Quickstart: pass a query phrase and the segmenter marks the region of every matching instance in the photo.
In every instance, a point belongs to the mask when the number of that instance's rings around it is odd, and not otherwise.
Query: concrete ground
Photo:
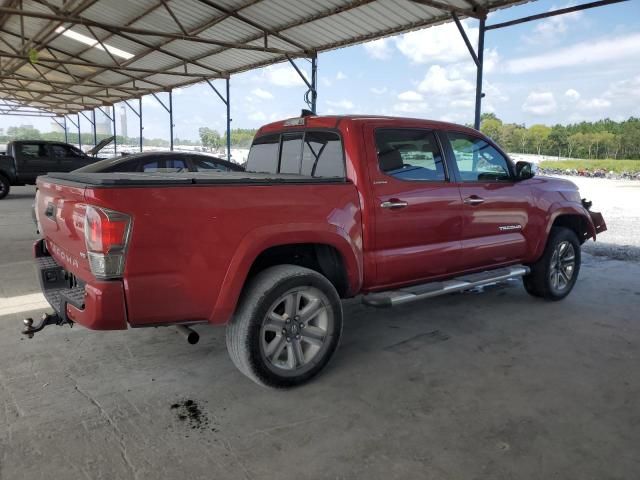
[[[28,255],[34,235],[29,213],[33,189],[16,187],[15,194],[0,202],[0,306],[12,305],[0,319],[0,480],[63,479],[392,479],[636,479],[640,473],[640,329],[640,264],[586,255],[576,290],[563,302],[549,303],[528,296],[517,281],[481,294],[455,295],[386,311],[365,308],[356,300],[346,302],[343,343],[326,371],[308,386],[285,392],[262,389],[237,372],[226,355],[223,329],[201,327],[202,343],[192,347],[171,329],[152,329],[107,333],[92,332],[81,328],[51,327],[30,340],[20,338],[20,321],[38,289]]]

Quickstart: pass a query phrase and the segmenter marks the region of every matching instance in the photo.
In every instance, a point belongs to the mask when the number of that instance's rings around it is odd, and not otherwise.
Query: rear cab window
[[[248,156],[246,170],[250,172],[269,173],[297,174],[317,178],[346,178],[343,147],[340,135],[334,131],[316,130],[307,130],[302,132],[290,132],[266,135],[255,139]]]

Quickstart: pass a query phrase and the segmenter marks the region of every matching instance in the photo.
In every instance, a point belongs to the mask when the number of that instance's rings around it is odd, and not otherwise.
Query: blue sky
[[[494,112],[506,122],[562,124],[608,117],[617,120],[640,115],[640,0],[631,1],[487,32],[486,38],[483,112]],[[475,82],[475,67],[454,24],[440,26],[321,54],[318,63],[318,110],[320,114],[347,113],[367,113],[439,119],[461,123],[472,123]],[[255,128],[269,121],[298,115],[304,106],[303,98],[306,88],[289,64],[282,64],[231,77],[233,128]],[[206,84],[202,84],[174,91],[174,109],[175,137],[197,139],[199,126],[206,126],[223,131],[225,122],[225,107]],[[143,99],[145,138],[168,138],[168,115],[152,96]],[[493,13],[488,20],[488,24],[568,6],[574,3],[541,0]],[[52,130],[47,119],[12,117],[0,117],[0,127],[29,123],[44,131]],[[464,20],[465,27],[474,45],[477,37],[477,21]],[[137,135],[137,118],[128,113],[129,135]],[[90,132],[90,125],[83,118],[82,131]],[[309,70],[308,61],[298,60],[300,66]],[[218,85],[223,91],[224,83],[218,80]]]

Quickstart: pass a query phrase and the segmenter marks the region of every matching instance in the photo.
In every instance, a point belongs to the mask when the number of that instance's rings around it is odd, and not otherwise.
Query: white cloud
[[[387,87],[371,87],[370,90],[373,93],[377,95],[381,95],[387,92]]]
[[[350,100],[342,99],[343,100],[335,101],[326,101],[326,104],[337,109],[339,110],[337,111],[351,111],[355,109],[355,105]]]
[[[578,108],[585,110],[599,110],[605,108],[611,107],[611,102],[608,100],[600,98],[595,98],[581,101]]]
[[[266,121],[267,117],[265,113],[260,111],[255,111],[257,112],[252,112],[248,115],[248,119],[253,120],[251,121],[261,122]]]
[[[268,91],[261,88],[256,88],[251,91],[253,95],[259,98],[264,99],[274,99],[273,94],[272,94]]]
[[[426,102],[401,102],[394,105],[393,108],[394,111],[404,113],[415,113],[422,112],[426,110],[428,106]]]
[[[418,91],[434,95],[444,95],[455,96],[473,91],[475,87],[471,82],[461,77],[460,72],[454,69],[448,70],[439,65],[432,65],[423,80],[418,84]]]
[[[288,87],[305,86],[304,82],[295,69],[290,64],[284,64],[280,65],[275,65],[267,67],[263,70],[266,80],[274,86],[283,87]],[[309,78],[307,73],[303,71],[305,78]]]
[[[374,59],[385,60],[390,58],[392,54],[392,49],[390,46],[390,41],[386,37],[381,39],[375,40],[364,44],[363,46],[367,54]]]
[[[557,103],[552,92],[530,92],[527,98],[522,106],[522,110],[525,112],[531,113],[535,115],[543,116],[551,114],[555,112],[557,108]]]
[[[613,100],[620,100],[627,102],[633,99],[640,100],[640,75],[638,75],[633,78],[613,82],[605,92],[604,96]]]
[[[506,70],[510,73],[519,74],[530,72],[591,65],[597,63],[605,62],[612,64],[617,61],[629,62],[631,58],[640,58],[640,32],[614,38],[609,37],[595,41],[581,42],[565,48],[555,49],[545,54],[531,56],[509,61],[506,66]]]
[[[581,96],[579,92],[574,89],[570,88],[564,94],[565,97],[572,101],[576,101],[580,99]]]
[[[341,81],[339,80],[344,80],[348,78],[346,74],[345,75],[342,71],[338,71],[336,75],[336,80]]]
[[[448,23],[443,25],[407,33],[398,37],[395,41],[397,48],[414,63],[427,63],[431,62],[450,63],[466,60],[471,60],[470,54],[455,24]],[[469,27],[467,21],[463,19],[462,24],[472,44],[477,44],[478,29]]]
[[[412,90],[411,90],[400,93],[398,96],[398,99],[404,102],[419,102],[423,100],[423,95],[419,93]]]
[[[577,11],[548,18],[537,23],[533,29],[533,33],[525,37],[527,43],[535,45],[542,42],[547,43],[554,43],[568,31],[569,23],[577,21],[583,17],[583,12]],[[561,8],[569,7],[575,5],[572,1]],[[554,5],[548,11],[556,10],[560,7]]]
[[[461,108],[468,109],[473,108],[474,104],[473,100],[469,99],[458,99],[450,102],[450,105],[454,108]],[[486,104],[482,106],[486,106]]]
[[[333,83],[331,79],[328,78],[323,76],[324,77],[320,77],[321,86],[328,87],[332,86]]]

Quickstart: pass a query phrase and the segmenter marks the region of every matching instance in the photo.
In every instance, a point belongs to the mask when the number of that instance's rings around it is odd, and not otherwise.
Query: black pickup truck
[[[76,147],[61,142],[21,140],[9,142],[7,146],[6,155],[0,155],[0,200],[9,194],[10,186],[18,186],[34,184],[38,176],[51,172],[68,172],[95,162],[102,159],[86,154]]]

